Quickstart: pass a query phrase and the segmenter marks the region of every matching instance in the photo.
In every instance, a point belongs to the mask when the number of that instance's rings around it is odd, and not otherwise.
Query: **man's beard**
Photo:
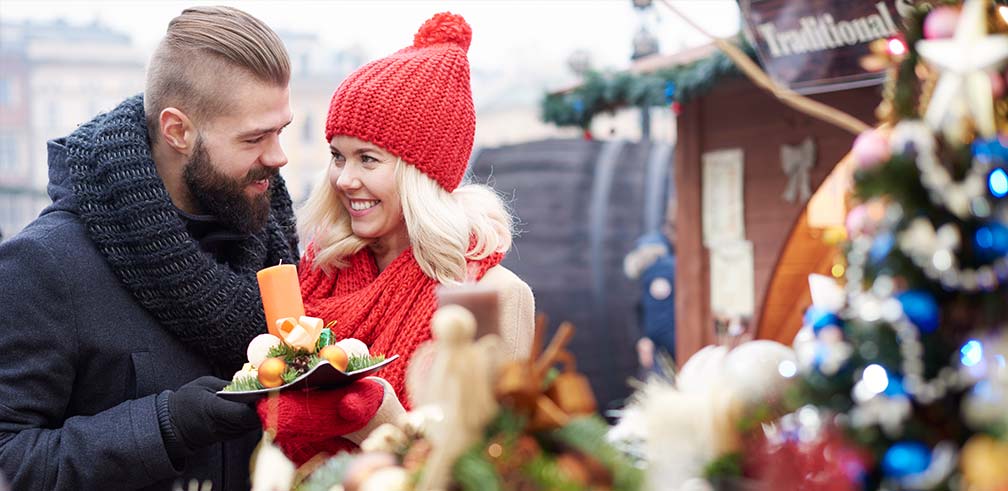
[[[273,168],[259,166],[249,171],[244,178],[235,180],[217,171],[211,161],[210,155],[203,144],[202,137],[198,137],[191,156],[183,172],[183,178],[191,197],[195,200],[203,212],[211,214],[230,228],[241,233],[251,234],[262,230],[268,220],[270,209],[270,189],[251,199],[246,196],[244,191],[247,186],[259,180],[270,179],[271,187],[278,172]]]

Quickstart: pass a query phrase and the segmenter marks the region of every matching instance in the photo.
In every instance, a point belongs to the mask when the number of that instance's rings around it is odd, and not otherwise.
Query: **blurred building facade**
[[[146,64],[150,54],[136,45],[129,35],[98,23],[75,25],[56,19],[49,22],[1,22],[0,27],[0,189],[0,233],[6,238],[12,236],[35,218],[50,201],[46,192],[48,177],[46,141],[70,134],[78,125],[115,106],[124,99],[143,90]],[[292,66],[291,101],[294,119],[282,136],[282,143],[291,163],[282,170],[295,203],[303,201],[328,162],[329,154],[324,138],[325,119],[332,92],[346,75],[365,61],[363,51],[356,48],[335,51],[320,49],[320,41],[314,34],[279,32],[290,53]]]
[[[81,25],[61,21],[5,21],[0,22],[0,233],[9,238],[34,219],[49,202],[46,187],[48,176],[46,141],[66,135],[101,112],[109,110],[125,98],[142,91],[149,50],[139,47],[129,35],[97,22]],[[288,49],[292,63],[291,100],[294,119],[281,138],[290,162],[282,171],[295,204],[301,203],[322,177],[330,158],[323,132],[332,93],[347,74],[376,55],[356,46],[328,50],[315,33],[279,32]],[[548,82],[544,79],[515,77],[508,74],[472,72],[477,118],[474,150],[552,138],[582,138],[578,129],[560,128],[541,122],[538,102]],[[591,131],[595,139],[639,141],[642,137],[639,109],[627,109],[595,119]],[[651,120],[651,140],[668,141],[675,136],[674,118],[669,111],[654,111]]]
[[[35,217],[49,202],[45,189],[48,179],[46,140],[70,133],[78,125],[143,88],[144,59],[126,34],[112,30],[99,24],[72,25],[62,21],[45,22],[0,23],[0,229],[5,236],[13,235]]]

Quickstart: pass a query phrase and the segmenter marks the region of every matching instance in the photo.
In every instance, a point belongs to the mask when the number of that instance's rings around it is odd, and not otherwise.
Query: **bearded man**
[[[66,137],[49,142],[49,194],[54,203],[20,233],[0,246],[0,468],[14,489],[170,489],[177,478],[211,481],[214,491],[248,489],[248,459],[259,434],[260,424],[253,408],[214,396],[244,361],[246,344],[265,328],[255,272],[281,262],[297,264],[298,252],[291,202],[278,169],[288,162],[278,138],[290,121],[288,55],[278,36],[262,22],[232,7],[190,8],[172,20],[148,67],[145,92],[94,118]]]

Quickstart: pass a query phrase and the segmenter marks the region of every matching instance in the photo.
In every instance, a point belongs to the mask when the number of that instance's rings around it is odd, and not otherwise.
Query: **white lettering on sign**
[[[848,20],[835,21],[831,14],[802,17],[799,21],[799,29],[779,30],[771,23],[764,23],[757,26],[760,33],[766,41],[772,57],[776,57],[813,52],[870,42],[877,39],[895,35],[898,29],[885,2],[880,1],[875,4],[877,13]]]

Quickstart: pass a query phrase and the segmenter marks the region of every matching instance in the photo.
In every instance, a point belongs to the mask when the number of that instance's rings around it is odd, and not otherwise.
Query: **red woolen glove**
[[[377,412],[384,398],[384,388],[379,382],[363,379],[344,387],[332,389],[308,389],[281,392],[274,405],[269,397],[261,399],[257,404],[257,411],[265,429],[271,423],[270,412],[275,409],[277,429],[274,441],[293,462],[299,466],[319,453],[333,454],[356,449],[357,445],[342,437],[365,427]]]

